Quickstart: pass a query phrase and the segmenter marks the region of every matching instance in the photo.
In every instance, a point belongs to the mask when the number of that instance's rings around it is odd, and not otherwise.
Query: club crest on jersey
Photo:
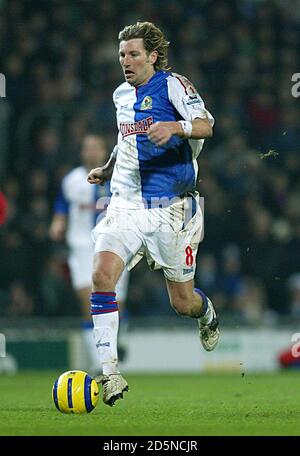
[[[152,108],[152,98],[150,96],[146,96],[143,100],[141,104],[141,110],[153,109]]]
[[[137,134],[143,134],[147,133],[150,127],[153,123],[153,118],[154,117],[150,116],[146,118],[135,122],[129,123],[120,123],[120,127],[119,128],[123,138],[130,135]]]

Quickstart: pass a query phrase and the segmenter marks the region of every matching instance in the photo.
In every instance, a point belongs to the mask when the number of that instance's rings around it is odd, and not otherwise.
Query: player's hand
[[[170,139],[174,133],[173,128],[173,126],[174,122],[157,122],[152,125],[151,126],[148,131],[148,139],[156,145],[158,146],[162,146],[166,144]]]
[[[104,185],[106,181],[109,177],[107,171],[104,167],[99,167],[91,170],[88,175],[87,180],[90,184],[95,184]]]
[[[60,214],[59,214],[54,217],[54,219],[51,224],[49,230],[49,236],[51,240],[56,242],[63,241],[65,237],[66,225],[66,220],[64,215]]]
[[[89,173],[87,179],[87,181],[91,184],[95,184],[104,185],[106,181],[110,180],[112,176],[116,160],[113,156],[110,156],[109,160],[108,161],[104,166],[92,169]]]

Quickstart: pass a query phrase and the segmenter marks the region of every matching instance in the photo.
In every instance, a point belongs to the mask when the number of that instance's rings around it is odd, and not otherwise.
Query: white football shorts
[[[91,242],[91,245],[84,246],[80,246],[71,248],[68,261],[72,282],[73,288],[76,290],[91,287],[92,279],[93,255],[94,255],[93,246]]]
[[[133,268],[144,255],[151,269],[162,269],[167,280],[178,282],[184,282],[192,279],[195,275],[196,257],[199,244],[203,237],[203,214],[199,204],[199,196],[196,192],[184,197],[176,197],[171,200],[171,204],[161,207],[143,208],[145,207],[128,208],[120,207],[117,199],[113,200],[107,209],[106,215],[96,226],[92,232],[92,238],[95,243],[95,253],[103,251],[110,251],[120,256],[129,270]]]

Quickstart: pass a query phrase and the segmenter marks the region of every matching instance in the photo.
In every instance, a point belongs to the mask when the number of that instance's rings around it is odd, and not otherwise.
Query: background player
[[[112,199],[105,218],[94,228],[95,251],[91,305],[96,338],[104,374],[103,381],[103,401],[111,406],[128,388],[127,383],[120,374],[117,355],[118,307],[115,298],[115,285],[125,266],[132,267],[145,255],[152,269],[163,268],[171,304],[179,314],[198,319],[201,342],[207,351],[214,350],[219,338],[218,321],[212,304],[203,291],[194,288],[195,261],[202,228],[202,215],[198,202],[198,195],[195,190],[197,174],[197,159],[205,139],[212,136],[213,119],[193,85],[184,77],[167,71],[167,52],[169,44],[160,30],[149,22],[139,23],[126,27],[120,32],[119,58],[126,82],[120,85],[114,92],[114,102],[116,107],[119,132],[117,146],[112,157],[105,167],[92,170],[88,178],[90,183],[104,182],[113,170],[111,183]]]
[[[53,241],[60,241],[66,239],[69,249],[69,255],[68,262],[73,286],[76,291],[82,305],[83,325],[83,332],[94,371],[99,365],[99,355],[95,346],[92,329],[93,327],[90,314],[89,298],[91,290],[91,279],[93,255],[93,243],[91,237],[91,231],[95,225],[97,218],[103,216],[110,192],[108,182],[103,186],[90,186],[87,182],[87,171],[100,163],[104,163],[107,158],[107,152],[104,140],[100,135],[88,134],[83,139],[81,154],[82,165],[69,172],[63,179],[60,193],[55,203],[55,210],[50,228],[50,236]],[[117,295],[122,310],[126,299],[128,283],[128,272],[124,271],[120,278],[117,288]],[[123,354],[124,350],[123,341],[119,348]]]

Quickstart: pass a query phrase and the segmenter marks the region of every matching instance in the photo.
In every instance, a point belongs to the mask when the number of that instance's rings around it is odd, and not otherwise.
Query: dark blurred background
[[[300,99],[291,96],[292,75],[300,71],[300,2],[296,0],[261,1],[249,0],[224,1],[214,0],[171,0],[144,2],[136,1],[0,0],[0,72],[6,76],[6,98],[0,98],[0,187],[8,202],[7,222],[0,227],[0,317],[80,315],[80,308],[72,290],[66,261],[67,253],[65,246],[53,246],[48,235],[54,200],[61,177],[79,162],[79,149],[84,134],[92,129],[104,135],[110,150],[115,145],[117,132],[112,93],[123,80],[118,61],[118,32],[126,25],[141,20],[152,21],[164,31],[170,42],[170,64],[173,70],[188,77],[194,83],[216,121],[214,137],[207,141],[199,159],[199,190],[205,198],[205,236],[198,255],[197,283],[214,301],[224,321],[232,319],[241,323],[275,322],[287,318],[300,318]],[[174,313],[169,306],[162,274],[150,272],[144,261],[136,267],[131,277],[128,301],[129,316],[168,316]]]

